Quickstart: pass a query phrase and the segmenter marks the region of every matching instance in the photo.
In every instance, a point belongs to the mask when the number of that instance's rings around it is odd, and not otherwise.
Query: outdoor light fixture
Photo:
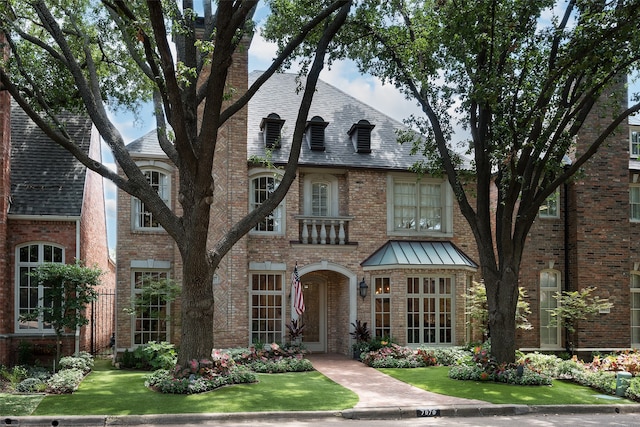
[[[368,289],[368,286],[365,281],[364,276],[362,280],[359,284],[359,294],[363,299],[366,297]]]

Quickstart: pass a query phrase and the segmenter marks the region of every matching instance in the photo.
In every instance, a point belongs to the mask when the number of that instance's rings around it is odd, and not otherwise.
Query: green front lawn
[[[581,386],[567,381],[553,380],[553,386],[519,386],[492,382],[455,380],[448,377],[449,367],[443,366],[419,368],[408,369],[392,368],[378,369],[382,372],[399,380],[428,391],[446,395],[464,398],[481,400],[496,404],[548,405],[593,404],[629,404],[636,403],[626,399],[618,399],[614,400],[601,397],[602,393],[588,387]]]
[[[354,406],[358,401],[357,395],[349,390],[340,386],[316,371],[296,373],[274,374],[258,374],[259,382],[254,384],[245,384],[229,386],[205,393],[189,395],[177,395],[157,393],[144,387],[144,378],[149,372],[106,369],[97,364],[96,369],[84,379],[77,391],[70,395],[49,395],[44,398],[32,415],[124,415],[137,414],[254,412],[275,411],[313,411],[346,409]]]

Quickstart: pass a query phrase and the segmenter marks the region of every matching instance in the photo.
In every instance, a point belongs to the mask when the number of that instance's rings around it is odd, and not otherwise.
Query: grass
[[[380,369],[380,371],[399,380],[428,391],[446,395],[464,398],[481,400],[496,404],[555,405],[586,404],[606,404],[617,403],[629,404],[636,403],[626,399],[613,400],[601,397],[602,393],[590,388],[582,386],[566,381],[554,380],[552,386],[519,386],[500,383],[455,380],[448,377],[449,367],[430,367],[426,368],[404,369]]]
[[[118,370],[106,368],[101,364],[96,364],[92,373],[88,375],[73,395],[52,395],[46,396],[31,415],[130,415],[180,413],[218,413],[241,412],[290,411],[315,411],[344,409],[353,407],[358,401],[357,395],[349,390],[335,383],[316,371],[309,372],[278,374],[258,374],[259,383],[228,386],[206,393],[190,395],[177,395],[157,393],[144,387],[144,378],[149,372]]]
[[[15,416],[30,415],[44,398],[44,395],[18,395],[7,393],[0,393],[0,416]]]

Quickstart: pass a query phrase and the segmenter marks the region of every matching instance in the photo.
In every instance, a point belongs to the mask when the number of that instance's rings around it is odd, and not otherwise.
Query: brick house
[[[79,350],[94,352],[108,347],[114,328],[113,316],[115,284],[115,265],[108,254],[102,177],[89,171],[69,153],[49,139],[10,98],[7,91],[2,91],[0,98],[0,245],[0,364],[32,363],[37,361],[46,365],[55,355],[55,337],[53,329],[41,318],[36,321],[23,321],[19,317],[42,303],[43,289],[31,280],[27,272],[43,262],[73,263],[77,259],[83,260],[88,266],[96,265],[105,273],[101,278],[100,299],[87,308],[87,315],[92,322],[78,331],[68,331],[62,344],[63,356]],[[100,159],[100,139],[87,116],[67,115],[62,118],[69,135],[96,159]]]
[[[295,317],[290,279],[296,265],[302,284],[306,309],[301,318],[305,325],[304,344],[312,351],[350,354],[352,340],[349,334],[356,319],[367,322],[375,336],[390,336],[401,345],[460,345],[472,339],[465,312],[465,295],[473,281],[480,280],[476,244],[466,222],[459,211],[448,183],[443,178],[419,177],[407,170],[417,159],[409,154],[410,147],[397,144],[396,132],[405,126],[321,80],[315,94],[300,158],[298,176],[280,207],[239,241],[221,263],[213,282],[215,300],[214,343],[220,348],[286,340],[286,324]],[[533,330],[519,334],[519,347],[534,349],[563,350],[565,346],[563,328],[549,325],[549,299],[555,291],[597,285],[599,295],[612,298],[615,307],[592,322],[585,322],[572,345],[574,350],[605,349],[626,349],[640,344],[640,294],[640,288],[640,272],[635,223],[629,212],[629,183],[636,184],[639,163],[630,160],[626,126],[585,168],[585,174],[550,198],[531,231],[520,278],[531,303]],[[252,160],[268,156],[275,165],[286,164],[299,101],[295,75],[276,74],[260,89],[250,103],[221,130],[213,172],[216,185],[210,230],[212,241],[263,200],[278,181],[278,170],[263,168]],[[128,307],[145,274],[181,281],[181,261],[175,245],[140,201],[120,191],[117,259],[118,307]],[[167,340],[179,344],[179,302],[158,308],[171,316],[172,322],[161,321],[143,309],[132,317],[117,309],[117,348],[120,352],[152,340]],[[129,151],[170,206],[178,210],[176,174],[152,132],[128,144]],[[235,60],[232,85],[241,93],[260,73],[247,73],[246,58]],[[592,118],[591,125],[597,129],[598,118]]]

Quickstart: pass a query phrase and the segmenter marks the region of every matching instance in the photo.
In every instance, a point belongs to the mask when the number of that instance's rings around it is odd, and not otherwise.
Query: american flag
[[[294,309],[299,317],[305,311],[305,307],[302,288],[296,264],[292,276],[292,289],[294,301]]]

